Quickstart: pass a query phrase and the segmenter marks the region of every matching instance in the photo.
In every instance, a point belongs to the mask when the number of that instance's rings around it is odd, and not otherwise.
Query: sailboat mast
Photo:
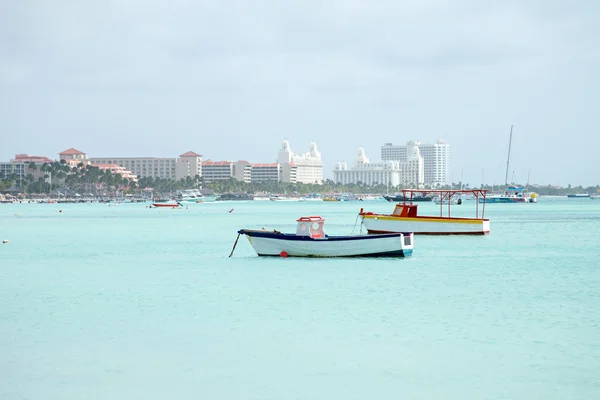
[[[505,187],[508,183],[508,177],[509,169],[510,155],[512,139],[513,127],[513,125],[511,125],[510,135],[509,142],[508,155],[507,159],[507,163],[505,179]]]

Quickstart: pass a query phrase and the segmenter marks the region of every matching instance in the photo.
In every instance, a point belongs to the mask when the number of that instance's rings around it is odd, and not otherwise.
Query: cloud
[[[593,2],[533,1],[482,2],[473,0],[395,1],[241,1],[143,0],[88,2],[40,1],[2,2],[0,12],[0,114],[8,130],[34,135],[42,128],[62,141],[61,149],[48,149],[57,141],[39,142],[41,152],[56,151],[72,146],[82,130],[91,133],[84,144],[106,155],[112,148],[104,143],[127,136],[136,145],[120,145],[124,152],[157,151],[144,138],[171,129],[178,130],[178,142],[159,150],[177,154],[194,146],[212,158],[272,159],[283,137],[288,137],[296,149],[315,139],[331,167],[336,160],[349,158],[361,144],[375,161],[381,143],[444,138],[452,145],[454,168],[480,171],[483,164],[502,164],[505,151],[479,152],[482,135],[492,147],[503,149],[508,125],[514,124],[527,132],[514,157],[518,164],[520,148],[535,153],[540,139],[560,140],[563,129],[570,129],[572,139],[597,143],[591,109],[598,86],[596,73],[600,59],[597,48],[599,5]],[[535,155],[545,167],[544,180],[564,174],[551,161],[562,153],[560,146],[545,142],[545,151]],[[224,147],[221,140],[242,133],[244,138]],[[28,143],[14,141],[18,151],[27,151]],[[27,114],[38,115],[36,120],[27,120]],[[576,173],[592,177],[582,169]],[[254,147],[255,156],[245,153]]]

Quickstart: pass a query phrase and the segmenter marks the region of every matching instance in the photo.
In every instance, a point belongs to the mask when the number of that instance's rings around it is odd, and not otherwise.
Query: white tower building
[[[405,145],[394,145],[391,143],[384,144],[381,148],[381,156],[382,160],[390,160],[404,162],[409,162],[409,148],[413,151],[415,146],[418,148],[419,152],[423,159],[423,183],[435,186],[447,185],[450,171],[450,146],[443,140],[439,140],[435,143],[431,144],[426,143],[424,144],[418,141],[410,141]]]
[[[278,154],[277,162],[280,164],[285,164],[287,163],[295,165],[296,182],[318,184],[322,184],[323,180],[323,164],[321,155],[315,142],[310,142],[310,147],[308,152],[299,154],[294,154],[288,141],[284,140]],[[293,181],[293,179],[288,180],[284,176],[283,181]]]

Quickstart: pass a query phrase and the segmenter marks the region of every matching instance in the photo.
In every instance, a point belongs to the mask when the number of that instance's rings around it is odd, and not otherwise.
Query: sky
[[[472,0],[331,0],[327,1],[171,0],[25,0],[0,2],[0,161],[8,161],[18,152],[57,158],[60,151],[74,147],[93,157],[142,156],[174,157],[191,149],[212,160],[275,161],[282,141],[288,139],[294,152],[305,152],[314,140],[323,154],[325,177],[332,178],[336,161],[352,162],[358,146],[363,147],[371,161],[380,160],[380,147],[385,143],[404,144],[411,139],[429,143],[443,138],[451,147],[451,181],[504,184],[510,127],[514,125],[509,176],[521,183],[589,185],[600,184],[598,106],[600,59],[600,1],[518,0],[490,1]]]

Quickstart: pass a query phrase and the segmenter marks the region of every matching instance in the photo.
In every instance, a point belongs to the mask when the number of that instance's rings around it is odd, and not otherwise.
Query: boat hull
[[[362,221],[369,234],[370,233],[411,232],[424,235],[486,235],[490,233],[490,221],[487,219],[471,219],[455,218],[433,217],[400,217],[388,215],[362,215]]]
[[[433,201],[434,198],[431,196],[413,196],[412,198],[409,196],[406,197],[402,196],[383,196],[387,201],[392,202],[405,202],[403,201],[410,202],[429,202]]]
[[[155,207],[172,208],[178,208],[182,206],[180,204],[166,203],[153,203],[152,206]]]
[[[496,203],[526,203],[530,202],[528,197],[488,197],[484,199],[483,198],[479,198],[479,203],[493,204]]]
[[[412,255],[414,235],[398,233],[383,235],[343,236],[329,236],[317,239],[305,236],[264,231],[244,230],[237,232],[246,235],[250,243],[259,256],[278,256],[303,257],[406,257]]]

